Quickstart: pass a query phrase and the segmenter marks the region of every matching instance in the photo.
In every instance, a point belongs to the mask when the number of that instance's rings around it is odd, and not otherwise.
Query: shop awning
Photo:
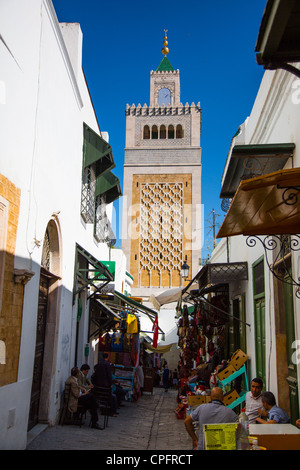
[[[231,203],[230,207],[217,235],[217,238],[227,237],[241,234],[246,235],[261,235],[300,234],[300,199],[299,195],[300,187],[300,168],[295,169],[282,170],[263,176],[247,180],[241,182]]]
[[[95,132],[86,124],[84,122],[84,131],[83,154],[83,164],[84,168],[96,163],[96,174],[97,176],[106,171],[114,168],[115,164],[112,152],[112,148],[106,141]]]
[[[155,307],[159,310],[161,306],[167,304],[171,303],[176,302],[180,299],[184,291],[185,292],[197,288],[197,283],[195,284],[190,285],[188,289],[184,288],[178,288],[168,289],[165,291],[156,296],[152,295],[151,295],[149,300],[152,302]]]
[[[133,307],[146,313],[152,317],[156,317],[157,316],[157,312],[144,305],[137,301],[117,291],[114,291],[114,296],[118,298],[120,300],[124,302],[125,302]]]
[[[184,289],[183,293],[194,296],[198,290],[199,294],[199,292],[208,287],[209,287],[213,290],[214,286],[219,287],[226,284],[240,280],[248,280],[248,266],[247,262],[232,262],[230,263],[209,263],[202,267],[201,269],[193,279],[193,283],[189,285],[189,289]]]
[[[269,69],[284,68],[289,63],[300,62],[300,6],[298,0],[268,0],[264,11],[255,48],[257,63],[264,66],[264,68]],[[295,69],[297,74],[299,70]]]
[[[114,312],[105,304],[98,299],[90,299],[89,331],[89,338],[95,337],[99,336],[100,332],[107,331],[114,326],[116,322],[122,320],[118,313]]]
[[[135,309],[147,315],[153,323],[155,319],[156,316],[158,315],[156,311],[155,311],[135,300],[117,291],[114,291],[114,297],[115,297],[128,305],[129,305]],[[159,331],[163,334],[165,333],[164,332],[159,326]]]
[[[74,288],[73,301],[76,294],[80,293],[83,290],[90,286],[93,286],[95,290],[94,293],[101,291],[101,288],[109,282],[113,280],[113,277],[108,268],[94,257],[86,250],[80,246],[81,245],[76,244],[75,265],[75,273]]]
[[[243,180],[248,179],[281,170],[285,165],[288,159],[293,156],[295,145],[294,143],[278,143],[274,144],[250,145],[236,145],[233,147],[229,156],[229,160],[226,168],[226,172],[223,178],[220,198],[233,198],[239,184]]]
[[[108,171],[97,177],[96,182],[95,193],[95,197],[100,196],[104,196],[106,204],[108,204],[114,201],[119,198],[122,194],[120,183],[119,179],[110,171]]]

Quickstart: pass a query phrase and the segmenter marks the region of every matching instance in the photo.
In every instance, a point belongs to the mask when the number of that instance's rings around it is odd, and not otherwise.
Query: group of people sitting
[[[239,417],[232,409],[225,407],[223,402],[224,396],[221,387],[213,387],[211,391],[211,402],[203,404],[192,410],[190,414],[185,419],[184,423],[187,431],[193,441],[194,449],[202,450],[204,445],[203,440],[203,424],[233,423],[238,421]],[[290,423],[290,419],[286,412],[276,405],[276,400],[274,395],[271,391],[262,392],[263,386],[263,381],[259,378],[254,378],[251,383],[251,388],[246,395],[246,403],[245,412],[248,418],[250,424],[254,424],[258,423],[265,424],[279,424]],[[195,420],[199,425],[199,436],[196,435],[193,424]]]
[[[98,407],[95,394],[93,392],[97,386],[111,390],[110,409],[110,416],[117,417],[119,413],[117,410],[121,407],[126,394],[126,391],[122,388],[117,380],[113,378],[111,365],[108,359],[108,354],[104,353],[102,358],[94,368],[94,371],[90,379],[87,377],[91,367],[87,364],[83,364],[80,369],[74,366],[71,370],[71,374],[65,383],[70,386],[70,395],[68,405],[68,410],[72,413],[76,413],[79,405],[83,407],[84,411],[89,411],[91,415],[91,427],[95,429],[103,429],[98,423]]]
[[[249,420],[249,424],[253,424],[257,423],[264,424],[281,424],[290,423],[290,418],[284,410],[276,405],[276,400],[274,395],[270,390],[262,393],[263,385],[263,381],[259,378],[253,378],[251,384],[251,389],[246,395],[246,410],[245,412]]]

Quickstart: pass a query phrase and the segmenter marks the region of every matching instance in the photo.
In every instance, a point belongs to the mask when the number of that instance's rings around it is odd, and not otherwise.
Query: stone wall
[[[20,201],[20,190],[10,181],[2,175],[0,175],[0,202],[1,210],[0,219],[1,245],[0,268],[0,296],[1,302],[0,325],[0,339],[2,347],[1,349],[4,356],[0,362],[0,387],[15,382],[17,379],[19,352],[21,336],[22,314],[24,287],[21,282],[14,282],[17,280],[14,275],[14,262],[15,248],[18,224]]]

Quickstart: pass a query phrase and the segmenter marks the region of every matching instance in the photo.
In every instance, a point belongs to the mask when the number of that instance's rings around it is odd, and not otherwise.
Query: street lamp
[[[187,279],[189,274],[189,267],[186,262],[185,260],[183,264],[181,267],[181,274],[184,279]]]

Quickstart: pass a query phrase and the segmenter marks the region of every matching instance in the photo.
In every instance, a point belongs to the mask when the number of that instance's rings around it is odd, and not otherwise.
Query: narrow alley
[[[109,418],[108,427],[104,430],[90,429],[89,424],[90,420],[88,412],[84,425],[80,426],[69,425],[48,427],[36,437],[29,433],[27,450],[130,450],[192,451],[192,442],[185,429],[183,420],[178,420],[175,414],[177,390],[171,389],[165,393],[163,388],[153,388],[153,394],[146,393],[136,402],[125,402],[125,406],[120,408],[118,417]],[[102,426],[102,415],[98,423]]]

